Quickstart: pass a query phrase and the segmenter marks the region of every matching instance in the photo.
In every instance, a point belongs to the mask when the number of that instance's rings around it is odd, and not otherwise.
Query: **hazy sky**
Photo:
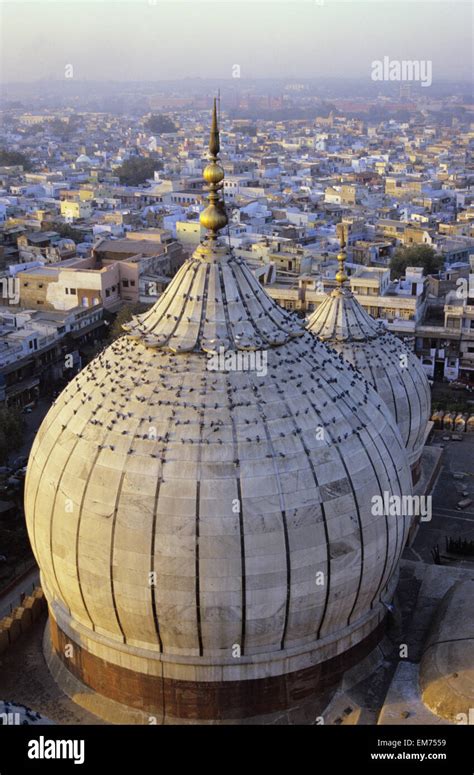
[[[232,78],[232,66],[240,65],[242,79],[265,77],[370,76],[372,61],[388,56],[392,59],[432,60],[433,79],[469,80],[472,76],[472,3],[461,0],[123,0],[0,0],[1,45],[0,74],[1,81],[33,81],[39,78],[64,79],[66,65],[72,65],[74,77],[80,80],[149,80],[188,77]]]

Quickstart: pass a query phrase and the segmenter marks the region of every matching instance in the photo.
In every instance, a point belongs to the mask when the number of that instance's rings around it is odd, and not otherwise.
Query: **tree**
[[[67,224],[59,222],[49,222],[43,222],[41,229],[44,231],[55,231],[63,238],[72,239],[77,244],[84,241],[84,236],[82,232]]]
[[[23,154],[19,152],[15,151],[9,151],[3,147],[0,151],[0,165],[10,166],[14,166],[21,165],[26,172],[32,169],[32,165],[30,160]]]
[[[123,324],[129,322],[133,316],[141,314],[150,309],[150,305],[139,302],[137,303],[124,305],[118,312],[113,323],[110,327],[108,336],[111,342],[112,341],[123,335],[125,332],[122,327]]]
[[[442,268],[444,261],[442,256],[438,254],[431,246],[425,245],[416,245],[414,246],[401,248],[397,249],[390,262],[391,277],[397,279],[405,275],[407,267],[412,266],[423,267],[423,275],[435,274]]]
[[[157,159],[138,157],[133,157],[123,162],[121,166],[117,168],[116,172],[121,183],[125,185],[135,186],[144,183],[147,179],[152,178],[155,171],[163,168],[162,162]]]
[[[23,442],[24,424],[23,418],[19,409],[5,406],[0,407],[0,463],[3,464],[7,461],[9,454],[19,448]]]
[[[78,230],[68,224],[52,221],[43,221],[41,228],[42,231],[53,231],[58,233],[63,238],[72,239],[76,244],[83,241],[83,234]]]
[[[177,131],[177,128],[173,121],[167,115],[159,114],[154,114],[146,121],[145,125],[152,133],[156,134],[160,134],[173,133]]]

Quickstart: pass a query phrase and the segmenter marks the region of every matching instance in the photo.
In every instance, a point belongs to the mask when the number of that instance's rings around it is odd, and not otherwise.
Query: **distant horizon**
[[[141,79],[98,79],[90,78],[74,79],[73,84],[89,83],[104,84],[110,83],[119,84],[142,84],[171,83],[187,81],[212,82],[226,82],[231,83],[235,86],[245,88],[245,83],[264,82],[303,82],[307,81],[314,82],[322,81],[353,82],[367,83],[367,79],[362,76],[299,76],[286,77],[282,76],[276,77],[266,76],[240,79],[236,84],[236,79],[223,77],[182,76],[173,78]],[[32,85],[42,83],[56,84],[61,83],[72,83],[60,78],[48,78],[44,77],[33,80],[22,80],[0,81],[0,85]],[[439,83],[466,84],[472,86],[472,78],[444,78],[440,77],[436,79]],[[385,82],[384,85],[400,86],[398,82]]]
[[[371,80],[371,63],[386,56],[399,61],[431,61],[434,83],[470,83],[472,76],[472,4],[467,0],[321,0],[197,0],[190,2],[178,0],[38,0],[0,0],[2,54],[0,60],[0,82],[4,84],[54,82],[71,79],[81,82],[129,83],[216,79],[225,80],[304,80],[322,78]]]

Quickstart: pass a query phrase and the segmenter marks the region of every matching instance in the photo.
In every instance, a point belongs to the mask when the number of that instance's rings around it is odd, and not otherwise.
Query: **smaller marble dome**
[[[399,428],[412,467],[419,461],[424,445],[431,401],[429,383],[419,360],[396,335],[389,332],[382,323],[378,322],[367,313],[352,292],[344,284],[347,279],[344,272],[345,253],[341,252],[338,257],[340,268],[336,277],[339,285],[310,316],[306,328],[319,339],[336,350],[346,361],[353,365],[376,390],[390,410]]]

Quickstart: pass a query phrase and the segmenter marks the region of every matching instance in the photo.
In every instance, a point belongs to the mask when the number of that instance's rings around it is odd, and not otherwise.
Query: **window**
[[[135,284],[135,280],[131,280],[130,283],[130,285],[134,287],[136,283]]]
[[[32,349],[33,347],[33,342],[31,341],[29,341],[29,349]]]
[[[122,282],[123,287],[129,287],[129,281],[125,279]]]
[[[106,297],[109,297],[110,295],[110,290],[108,289],[106,289]]]
[[[65,288],[65,294],[68,295],[69,295],[69,289],[67,288]]]
[[[77,293],[77,292],[75,288],[71,288],[70,287],[69,292],[72,295],[76,295]]]

